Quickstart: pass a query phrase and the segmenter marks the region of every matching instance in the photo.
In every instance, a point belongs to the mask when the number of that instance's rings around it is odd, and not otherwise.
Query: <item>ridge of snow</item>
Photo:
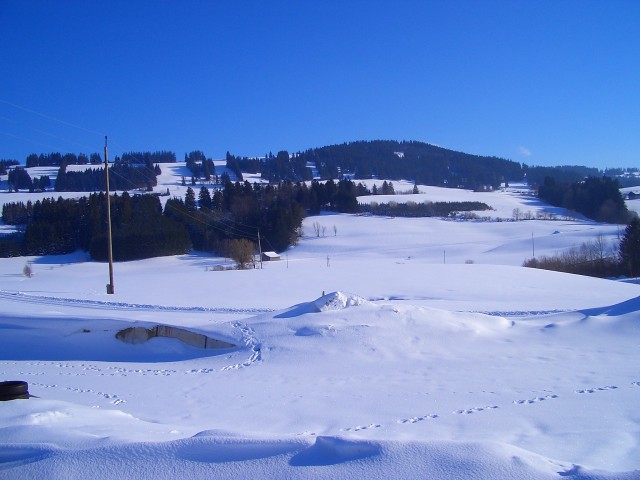
[[[314,303],[319,312],[341,310],[352,307],[364,305],[370,303],[365,299],[357,295],[345,293],[337,291],[325,295],[316,300]]]

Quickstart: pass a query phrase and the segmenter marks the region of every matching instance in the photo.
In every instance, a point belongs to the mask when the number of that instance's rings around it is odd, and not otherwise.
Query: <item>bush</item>
[[[622,274],[622,268],[614,249],[606,245],[604,237],[599,236],[593,241],[584,243],[579,247],[574,247],[563,252],[557,253],[551,256],[543,256],[526,260],[523,264],[524,267],[544,269],[553,271],[605,278],[618,276]]]
[[[246,239],[235,239],[229,241],[227,245],[228,256],[236,262],[238,269],[247,269],[249,266],[254,264],[254,255],[255,247],[253,243]]]
[[[32,268],[30,264],[26,263],[23,269],[23,275],[28,278],[31,278],[33,274]]]

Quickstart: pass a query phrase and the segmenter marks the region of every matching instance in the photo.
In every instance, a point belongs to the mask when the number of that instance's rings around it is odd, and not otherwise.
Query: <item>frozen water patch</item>
[[[0,314],[0,329],[3,333],[0,337],[0,360],[56,361],[80,361],[133,362],[138,361],[165,362],[220,355],[234,348],[236,344],[221,339],[230,337],[209,332],[201,333],[168,325],[156,325],[145,322],[136,322],[132,328],[123,332],[123,322],[116,320],[83,318],[75,317],[64,319],[49,317],[42,319],[12,316],[6,319]],[[118,340],[126,337],[130,343]]]

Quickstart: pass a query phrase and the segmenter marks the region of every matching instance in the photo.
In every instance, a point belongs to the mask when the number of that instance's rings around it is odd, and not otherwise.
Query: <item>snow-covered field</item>
[[[262,269],[243,271],[212,271],[227,260],[196,254],[115,264],[115,295],[106,295],[107,265],[90,261],[81,253],[58,257],[0,259],[0,380],[27,380],[33,398],[0,403],[0,479],[135,478],[386,478],[495,479],[519,478],[640,479],[640,287],[632,282],[597,279],[522,268],[524,259],[579,245],[601,234],[613,243],[621,228],[580,220],[483,222],[335,215],[306,218],[301,242]],[[513,208],[535,212],[550,208],[517,191],[478,193],[420,187],[420,197],[435,200],[480,200],[493,207],[492,218],[511,219]],[[139,344],[122,343],[114,334],[129,326],[176,325],[238,346],[227,350],[200,349],[171,338],[154,338]],[[173,176],[165,172],[157,190],[180,194],[178,165]],[[26,279],[21,269],[31,259],[34,276]],[[325,227],[325,236],[314,236],[315,222]],[[17,194],[0,193],[0,202],[15,200]]]

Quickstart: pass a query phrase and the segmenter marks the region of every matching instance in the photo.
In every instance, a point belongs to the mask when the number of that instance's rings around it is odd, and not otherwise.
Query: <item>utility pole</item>
[[[260,233],[258,229],[258,238],[259,250],[260,260],[261,270],[263,267],[262,252],[261,248],[261,244]]]
[[[112,232],[111,217],[110,198],[109,179],[108,160],[107,137],[105,135],[104,157],[105,165],[106,187],[107,215],[107,226],[108,230],[107,234],[108,240],[108,252],[109,274],[109,283],[107,286],[107,294],[115,294],[114,285],[113,265],[112,242]]]
[[[533,231],[531,235],[532,241],[532,250],[533,258],[535,258],[535,249],[534,236]]]

